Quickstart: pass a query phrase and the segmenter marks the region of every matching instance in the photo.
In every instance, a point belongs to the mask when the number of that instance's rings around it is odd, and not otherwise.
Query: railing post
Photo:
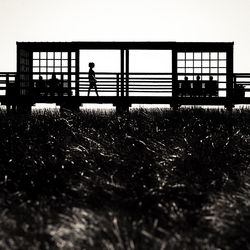
[[[72,93],[72,85],[71,83],[72,79],[71,64],[71,52],[68,52],[68,83],[69,93]],[[76,85],[74,88],[75,90]]]
[[[75,58],[76,61],[75,64],[76,62],[75,67],[76,67],[75,72],[76,76],[75,77],[75,82],[76,80],[75,85],[75,96],[79,97],[79,69],[80,65],[79,67],[80,64],[79,59],[80,61],[79,56],[80,58],[79,54],[79,50],[78,50],[74,53],[76,53],[76,57]]]
[[[124,97],[124,51],[122,48],[121,53],[121,97]]]
[[[117,73],[116,76],[116,92],[118,98],[119,96],[119,73]]]
[[[169,105],[175,110],[177,110],[179,106],[178,101],[178,83],[177,66],[177,51],[178,50],[174,49],[172,51],[172,98],[173,100],[171,104]]]
[[[236,96],[236,92],[237,84],[236,76],[234,73],[233,75],[233,98],[234,100]]]
[[[226,51],[227,55],[226,75],[227,79],[226,94],[227,99],[226,104],[226,108],[230,111],[231,111],[233,106],[234,106],[233,101],[233,89],[234,85],[233,80],[234,82],[233,75],[233,47],[232,47]]]
[[[6,92],[10,92],[9,91],[9,87],[10,89],[9,82],[9,75],[7,72],[6,77]],[[8,93],[8,94],[9,94],[10,93]]]
[[[60,86],[58,91],[58,95],[61,96],[63,96],[64,90],[64,77],[62,72],[61,77],[61,84],[58,86]]]
[[[126,97],[129,97],[129,51],[127,48],[126,53]]]
[[[11,97],[12,99],[11,95],[12,93],[11,89],[12,91],[11,87],[13,86],[10,86],[9,78],[9,74],[7,72],[6,77],[6,88],[5,86],[6,90],[5,88],[7,98],[6,102],[7,112],[8,114],[11,110]]]

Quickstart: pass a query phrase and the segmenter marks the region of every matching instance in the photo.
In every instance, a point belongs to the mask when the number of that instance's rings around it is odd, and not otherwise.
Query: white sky
[[[1,33],[0,40],[1,44],[0,51],[0,71],[16,71],[16,41],[178,41],[194,41],[235,42],[235,72],[250,72],[250,34],[249,30],[250,26],[250,0],[0,0],[0,29]]]

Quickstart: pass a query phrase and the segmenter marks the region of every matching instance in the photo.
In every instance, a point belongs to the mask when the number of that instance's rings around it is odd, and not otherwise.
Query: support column
[[[169,105],[175,110],[176,110],[181,106],[178,103],[178,83],[177,66],[177,51],[178,50],[174,49],[172,51],[172,100],[173,100],[171,104]]]
[[[227,100],[227,104],[225,105],[227,109],[231,110],[234,105],[233,101],[233,97],[234,91],[233,86],[234,88],[233,77],[233,44],[231,48],[227,50],[227,58],[226,62],[227,62],[226,68],[227,72],[226,74],[227,80],[226,92]]]
[[[129,51],[127,48],[126,53],[126,97],[129,97]]]
[[[25,114],[29,114],[27,115],[31,114],[32,109],[32,105],[28,103],[21,103],[17,104],[17,113]]]
[[[34,88],[33,75],[33,51],[29,51],[28,53],[29,57],[29,84],[28,91],[26,90],[27,91],[29,96],[33,96],[34,92]]]
[[[72,90],[71,79],[72,81],[71,73],[72,75],[71,70],[71,52],[68,52],[68,86],[69,94],[71,97]]]
[[[75,96],[79,96],[79,50],[78,50],[74,53],[76,53],[76,57],[75,58],[76,62],[74,63],[76,63],[75,65],[76,69],[75,67],[75,72],[76,76],[75,74],[76,84],[75,82],[76,86],[75,91]]]
[[[127,99],[128,95],[129,95],[128,90],[129,92],[129,63],[128,65],[129,59],[129,54],[127,49],[126,52],[126,69],[124,69],[125,64],[124,61],[125,60],[124,53],[124,49],[121,49],[120,52],[121,63],[120,66],[120,72],[121,76],[120,81],[120,96],[117,95],[117,100],[114,104],[115,107],[116,105],[116,112],[119,114],[126,113],[129,111],[129,107],[130,105]],[[126,74],[126,87],[125,89],[124,82],[124,74]],[[117,89],[119,89],[118,87]]]
[[[78,103],[74,103],[64,102],[66,103],[61,103],[60,108],[60,112],[64,112],[65,110],[69,110],[73,112],[79,112],[80,110],[80,105]]]
[[[120,104],[116,104],[116,113],[120,115],[120,114],[124,114],[129,113],[129,108],[131,106],[127,103],[118,103]]]
[[[121,68],[120,66],[121,76],[121,96],[123,99],[124,95],[124,51],[122,48],[121,53],[121,66],[120,64]]]

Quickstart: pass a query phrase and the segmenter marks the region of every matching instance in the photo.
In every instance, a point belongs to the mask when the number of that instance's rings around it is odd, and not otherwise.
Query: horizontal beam
[[[56,52],[65,51],[74,51],[88,49],[123,50],[130,50],[128,49],[135,50],[171,50],[175,49],[179,51],[197,51],[214,52],[227,51],[233,47],[233,42],[17,42],[17,47],[21,49],[32,51],[46,51],[50,52],[51,51]]]
[[[184,105],[225,105],[228,103],[228,99],[225,97],[209,97],[205,98],[199,97],[182,97],[184,98],[179,97],[175,99],[170,96],[130,96],[125,98],[126,102],[133,104],[170,104],[174,101],[179,104]],[[124,99],[120,97],[112,96],[98,96],[100,97],[93,96],[87,97],[89,96],[67,97],[39,97],[35,99],[28,98],[23,96],[24,97],[19,97],[14,101],[17,103],[29,103],[32,105],[36,103],[61,103],[65,102],[82,104],[87,103],[113,103],[120,102]],[[245,97],[247,98],[237,99],[233,100],[233,104],[250,104],[250,97]],[[0,96],[0,101],[2,105],[7,102],[6,96]]]

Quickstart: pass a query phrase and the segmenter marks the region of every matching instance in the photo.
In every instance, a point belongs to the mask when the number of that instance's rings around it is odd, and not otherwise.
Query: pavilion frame
[[[80,50],[116,50],[120,51],[120,76],[121,74],[120,83],[121,90],[120,95],[120,98],[129,97],[129,75],[130,71],[129,67],[130,57],[130,50],[167,50],[172,52],[172,94],[173,100],[178,99],[176,88],[178,84],[178,53],[207,53],[205,52],[211,53],[215,52],[220,53],[226,53],[226,64],[225,68],[226,72],[226,96],[230,104],[233,94],[233,52],[234,42],[154,42],[17,42],[17,75],[20,91],[19,90],[20,95],[27,95],[27,88],[33,84],[33,73],[34,60],[33,55],[37,52],[59,52],[68,54],[67,59],[68,70],[67,70],[69,86],[71,85],[72,75],[75,75],[75,96],[79,98]],[[71,72],[72,66],[72,53],[75,53],[75,72]]]

